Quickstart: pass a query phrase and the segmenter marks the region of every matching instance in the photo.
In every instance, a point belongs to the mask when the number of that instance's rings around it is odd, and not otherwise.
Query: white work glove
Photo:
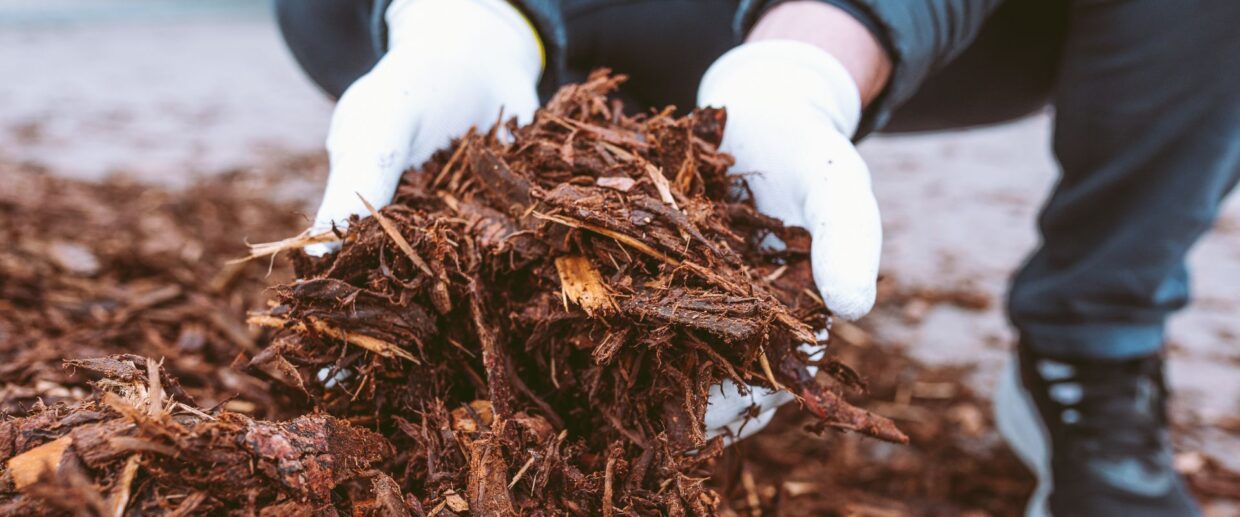
[[[801,42],[773,40],[746,43],[722,55],[705,73],[698,92],[698,105],[727,108],[727,119],[721,149],[735,156],[734,173],[754,173],[747,178],[757,209],[788,224],[805,228],[811,233],[811,260],[814,278],[824,301],[835,316],[852,321],[870,311],[874,303],[882,235],[878,206],[872,192],[869,171],[851,141],[861,116],[860,92],[850,74],[832,55],[817,47]],[[757,431],[768,422],[775,408],[794,397],[754,387],[750,396],[740,396],[736,387],[726,384],[712,393],[706,419],[708,433],[717,434],[742,428],[741,438]],[[760,406],[759,418],[746,422],[744,416],[751,405]]]
[[[793,395],[785,391],[778,391],[759,386],[747,386],[748,393],[743,395],[733,380],[725,380],[719,385],[712,386],[709,393],[707,410],[704,419],[707,440],[723,434],[726,446],[761,430],[770,422],[778,408],[794,399]],[[811,360],[821,359],[825,353],[825,347],[803,343],[800,348]],[[807,369],[811,376],[816,375],[818,368],[810,365]],[[825,338],[825,330],[819,336]]]
[[[369,215],[358,194],[378,208],[391,202],[403,171],[420,164],[473,126],[484,128],[496,121],[502,109],[505,117],[514,116],[522,123],[528,123],[538,106],[536,86],[542,70],[542,48],[534,29],[517,9],[504,0],[394,0],[386,10],[390,49],[373,69],[346,89],[334,111],[326,143],[330,162],[330,175],[312,230],[317,233],[335,226],[342,229],[350,215]],[[334,250],[338,243],[307,245],[306,252],[317,257]]]

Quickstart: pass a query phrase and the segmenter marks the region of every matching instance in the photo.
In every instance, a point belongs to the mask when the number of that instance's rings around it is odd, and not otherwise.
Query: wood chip
[[[617,306],[597,269],[593,265],[588,258],[579,255],[556,257],[555,262],[561,284],[561,294],[566,299],[565,306],[570,301],[580,306],[590,316],[619,310]]]
[[[457,493],[451,493],[446,496],[445,501],[447,507],[454,512],[461,513],[469,511],[469,505],[467,501]]]
[[[596,183],[598,186],[608,188],[622,192],[629,192],[636,183],[633,179],[627,176],[617,176],[615,177],[600,177],[596,179]]]
[[[50,259],[59,267],[73,274],[84,276],[92,276],[99,272],[100,263],[92,251],[84,245],[67,241],[55,241],[48,245],[47,253]]]
[[[660,196],[661,200],[669,205],[674,209],[680,210],[671,191],[669,183],[662,171],[650,163],[645,163],[645,169],[648,175],[654,184]]]
[[[15,487],[20,490],[37,482],[44,473],[52,474],[56,472],[66,449],[73,442],[70,436],[64,436],[29,450],[10,459],[7,465]]]
[[[115,517],[119,517],[123,516],[130,500],[133,481],[138,471],[140,456],[136,454],[129,457],[122,469],[121,473],[117,480],[115,489],[112,495],[110,496],[108,505],[112,511],[111,515]]]
[[[155,416],[161,413],[163,409],[163,401],[164,393],[162,388],[159,365],[153,358],[146,358],[146,366],[147,370],[149,387],[148,392],[148,415]]]

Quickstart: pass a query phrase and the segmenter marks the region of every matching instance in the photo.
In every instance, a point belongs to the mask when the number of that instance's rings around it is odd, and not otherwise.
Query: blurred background
[[[60,176],[103,182],[115,174],[176,189],[206,175],[237,169],[276,167],[289,158],[320,158],[332,105],[302,73],[286,50],[265,0],[0,0],[0,163],[36,164]],[[901,311],[880,311],[869,318],[875,339],[930,363],[974,363],[972,383],[986,394],[1013,339],[1000,310],[1007,278],[1036,243],[1033,218],[1057,175],[1049,149],[1050,114],[1042,114],[1015,123],[967,131],[869,139],[861,148],[873,171],[886,229],[883,274],[902,290],[938,290],[977,294],[991,300],[985,309],[948,303],[907,304]],[[1240,294],[1240,199],[1233,195],[1215,229],[1193,253],[1195,302],[1171,323],[1171,380],[1176,392],[1175,414],[1187,443],[1240,468]],[[322,169],[272,194],[304,201],[307,214],[316,206]]]

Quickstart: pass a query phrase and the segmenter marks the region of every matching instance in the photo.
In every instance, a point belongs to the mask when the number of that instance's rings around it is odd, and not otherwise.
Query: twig
[[[776,390],[789,391],[788,389],[776,380],[767,355],[764,348],[760,349],[759,361],[763,371],[768,380]]]
[[[420,365],[420,361],[408,351],[392,343],[370,336],[362,334],[351,333],[336,328],[321,320],[311,320],[316,331],[346,342],[388,358],[398,357]],[[307,326],[300,321],[288,327],[289,319],[269,315],[261,313],[251,313],[246,322],[252,325],[274,328],[288,328],[297,332],[307,332]]]
[[[311,233],[312,229],[307,229],[296,236],[277,241],[249,245],[250,254],[240,258],[229,260],[226,264],[235,264],[247,262],[256,258],[271,256],[288,249],[301,248],[313,244],[340,241],[333,231],[327,230],[317,233]]]
[[[533,464],[536,459],[535,455],[531,454],[530,458],[526,461],[524,465],[520,468],[511,481],[508,486],[508,489],[512,489],[524,475]]]
[[[668,180],[658,168],[647,162],[644,167],[648,175],[654,184],[660,196],[661,200],[669,205],[674,209],[680,210],[672,194]]]
[[[146,360],[146,366],[148,375],[149,389],[149,397],[148,414],[152,416],[157,416],[162,412],[163,404],[163,391],[160,376],[160,368],[154,359],[148,357]]]
[[[434,180],[429,184],[433,188],[437,188],[438,186],[449,173],[467,148],[469,147],[475,133],[475,127],[471,127],[469,131],[461,139],[461,143],[446,163]]]
[[[606,464],[605,469],[604,489],[602,499],[602,511],[604,517],[615,517],[614,498],[614,469],[616,460],[614,454],[609,454]]]
[[[612,238],[637,250],[648,255],[674,266],[681,266],[683,262],[660,252],[647,244],[630,236],[599,226],[558,215],[546,214],[539,212],[533,212],[534,217],[550,221],[570,227],[584,229]]]
[[[382,228],[393,240],[397,245],[414,263],[419,269],[429,276],[434,277],[434,274],[427,263],[418,255],[409,242],[399,232],[391,221],[377,210],[359,193],[355,193],[370,213],[372,217],[376,219]]]

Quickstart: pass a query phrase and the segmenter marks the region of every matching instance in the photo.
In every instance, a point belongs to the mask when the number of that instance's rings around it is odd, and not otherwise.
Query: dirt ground
[[[254,2],[139,2],[63,0],[34,6],[21,0],[0,0],[0,68],[7,78],[0,85],[0,161],[36,163],[67,177],[100,181],[114,172],[165,186],[184,186],[196,177],[227,170],[272,167],[282,157],[318,154],[332,105],[305,79],[287,54],[264,7]],[[1013,339],[1000,310],[1006,278],[1037,242],[1032,219],[1055,180],[1055,165],[1049,153],[1050,116],[1042,115],[995,128],[919,136],[877,137],[861,146],[873,172],[885,224],[884,272],[906,289],[969,289],[985,293],[996,302],[981,311],[934,303],[877,313],[869,319],[878,342],[907,349],[916,358],[935,365],[972,364],[971,383],[985,395]],[[1171,383],[1176,392],[1175,417],[1189,432],[1182,436],[1186,449],[1201,449],[1240,468],[1240,439],[1234,434],[1240,402],[1240,383],[1231,382],[1240,366],[1240,293],[1233,289],[1240,277],[1240,198],[1231,198],[1217,227],[1192,253],[1195,302],[1170,324]],[[283,200],[303,200],[308,214],[313,210],[319,177],[292,182],[279,193]],[[1221,502],[1211,513],[1232,516],[1240,511]]]

